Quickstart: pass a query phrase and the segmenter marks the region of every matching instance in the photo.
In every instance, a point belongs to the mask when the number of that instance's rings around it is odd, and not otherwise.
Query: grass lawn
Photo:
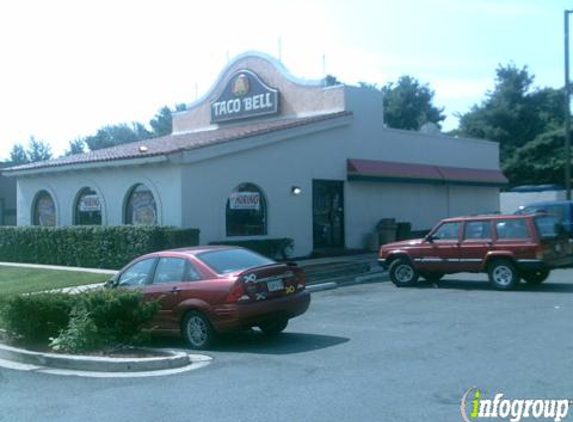
[[[0,296],[8,294],[16,294],[54,289],[59,288],[104,282],[111,278],[111,275],[89,273],[70,271],[63,271],[43,269],[20,268],[0,266]]]

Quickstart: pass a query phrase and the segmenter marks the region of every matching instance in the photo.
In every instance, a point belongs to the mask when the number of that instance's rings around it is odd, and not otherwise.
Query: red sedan
[[[278,334],[286,328],[289,319],[302,314],[309,308],[310,295],[305,289],[306,282],[304,270],[294,264],[278,263],[244,248],[221,246],[208,246],[156,252],[139,257],[128,265],[109,281],[109,285],[142,289],[145,297],[159,300],[160,310],[154,322],[159,330],[180,330],[187,343],[194,349],[205,349],[210,345],[216,334],[226,332],[258,327],[266,334]]]

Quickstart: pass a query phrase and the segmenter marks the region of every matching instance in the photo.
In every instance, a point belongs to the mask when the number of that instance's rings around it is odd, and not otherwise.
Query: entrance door
[[[313,180],[313,242],[315,248],[344,248],[344,181]]]

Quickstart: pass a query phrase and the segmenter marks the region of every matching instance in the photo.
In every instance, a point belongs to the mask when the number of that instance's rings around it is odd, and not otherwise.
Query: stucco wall
[[[389,217],[413,223],[414,229],[427,229],[440,219],[449,216],[499,210],[499,190],[495,188],[360,182],[346,182],[346,158],[400,161],[416,161],[409,157],[413,154],[422,163],[467,167],[496,168],[497,158],[497,145],[487,142],[422,135],[403,131],[381,130],[381,120],[363,119],[358,114],[349,125],[313,134],[277,142],[269,145],[189,164],[183,171],[183,226],[201,227],[201,242],[227,239],[225,231],[225,207],[228,196],[238,184],[247,182],[257,184],[265,193],[268,209],[268,237],[292,237],[295,241],[295,255],[308,255],[312,250],[312,179],[345,181],[345,230],[346,246],[352,248],[364,248],[366,234],[371,232],[380,218]],[[371,111],[378,97],[369,95],[364,99]],[[302,187],[302,194],[298,196],[291,195],[291,186]],[[206,212],[204,204],[209,204]]]
[[[143,183],[149,187],[154,194],[158,210],[158,219],[160,224],[180,226],[181,181],[180,168],[176,166],[151,166],[147,168],[111,168],[104,170],[88,170],[60,173],[52,173],[40,176],[20,177],[17,184],[18,225],[31,225],[33,201],[40,190],[47,190],[53,197],[56,207],[56,216],[57,226],[73,225],[75,201],[80,190],[85,187],[90,187],[96,190],[100,196],[102,207],[102,225],[118,225],[123,224],[123,213],[126,197],[133,186],[139,183]]]

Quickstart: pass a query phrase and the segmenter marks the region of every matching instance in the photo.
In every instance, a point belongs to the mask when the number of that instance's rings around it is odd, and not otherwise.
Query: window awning
[[[396,162],[355,159],[347,159],[347,180],[352,181],[368,181],[389,182],[435,184],[463,185],[484,186],[501,187],[507,185],[508,181],[500,170],[452,167]]]

